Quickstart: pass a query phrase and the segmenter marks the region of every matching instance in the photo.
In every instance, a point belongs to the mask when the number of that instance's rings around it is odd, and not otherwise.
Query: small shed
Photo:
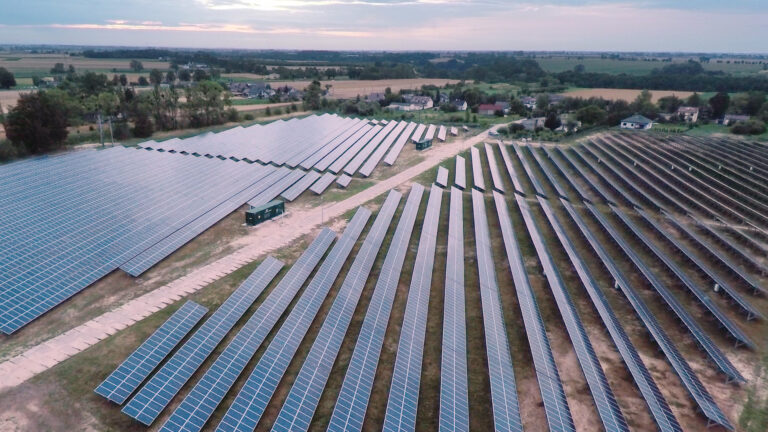
[[[250,209],[246,211],[246,224],[252,226],[258,225],[263,222],[274,218],[284,213],[285,209],[283,200],[274,200],[267,203]]]
[[[415,146],[416,150],[423,150],[428,148],[432,146],[432,143],[433,139],[431,138],[426,138],[419,140],[415,141]]]

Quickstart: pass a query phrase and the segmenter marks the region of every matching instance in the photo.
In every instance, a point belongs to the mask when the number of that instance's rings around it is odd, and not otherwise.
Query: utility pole
[[[98,126],[100,138],[100,143],[102,147],[104,146],[103,133],[102,122],[101,113],[99,112],[97,116]]]

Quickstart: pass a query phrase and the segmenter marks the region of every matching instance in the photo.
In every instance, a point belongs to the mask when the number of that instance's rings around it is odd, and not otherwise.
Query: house
[[[543,128],[545,121],[545,117],[534,117],[536,118],[523,119],[516,122],[520,124],[527,130],[534,130],[538,128]]]
[[[459,99],[455,99],[450,103],[455,107],[457,111],[465,111],[468,107],[467,102],[463,100]]]
[[[536,98],[530,96],[526,96],[521,99],[521,100],[523,104],[527,109],[534,110],[538,107],[537,106]]]
[[[651,129],[653,125],[653,121],[639,114],[636,114],[627,118],[626,118],[621,121],[620,126],[623,129]]]
[[[696,123],[698,119],[699,113],[699,107],[680,106],[676,112],[679,118],[687,123]]]
[[[561,102],[565,99],[565,96],[558,94],[551,94],[547,96],[549,101],[550,106],[553,105],[557,104]]]
[[[723,118],[718,120],[717,123],[725,126],[729,126],[739,122],[748,121],[751,117],[748,115],[726,114]]]
[[[385,100],[385,94],[382,92],[374,92],[369,94],[366,98],[369,102],[379,102]]]
[[[493,104],[481,104],[478,108],[478,114],[483,115],[494,115],[498,112],[501,112],[506,115],[509,111],[509,103],[505,102],[497,102]]]
[[[566,133],[571,132],[576,132],[581,129],[582,125],[582,121],[575,120],[572,115],[567,114],[563,114],[559,117],[561,124],[555,131],[560,132]]]
[[[439,104],[442,105],[448,103],[450,100],[450,95],[446,93],[440,93],[439,96]]]
[[[431,97],[427,96],[412,96],[409,102],[414,105],[420,107],[419,109],[426,109],[433,108],[434,102]]]

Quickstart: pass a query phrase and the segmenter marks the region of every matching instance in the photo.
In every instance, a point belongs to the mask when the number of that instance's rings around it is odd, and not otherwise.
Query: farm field
[[[459,316],[466,325],[466,345],[469,429],[490,431],[494,425],[494,380],[489,379],[488,313],[485,281],[490,271],[498,289],[496,302],[503,315],[497,327],[511,357],[522,425],[528,430],[542,430],[552,426],[552,402],[541,397],[538,353],[528,346],[533,335],[516,276],[510,273],[509,238],[497,210],[500,202],[506,209],[544,332],[558,375],[550,375],[568,400],[567,417],[578,430],[602,430],[602,414],[591,397],[596,388],[581,370],[585,354],[572,347],[573,334],[559,292],[573,299],[572,307],[581,320],[622,414],[631,430],[653,430],[658,428],[641,392],[614,345],[614,334],[608,332],[594,297],[576,272],[543,206],[548,206],[596,281],[596,287],[628,335],[628,340],[660,392],[682,430],[706,430],[707,418],[696,409],[708,397],[725,416],[718,419],[735,425],[758,358],[768,347],[763,319],[749,320],[727,295],[736,295],[761,314],[768,313],[768,300],[750,291],[746,279],[765,287],[766,277],[758,270],[767,263],[760,250],[768,247],[760,213],[749,209],[766,205],[767,187],[760,179],[768,169],[768,159],[755,157],[755,172],[730,154],[751,154],[756,146],[741,141],[675,137],[675,148],[651,134],[600,134],[577,145],[478,145],[479,160],[466,151],[466,189],[459,193],[462,211],[465,313]],[[109,373],[188,298],[214,311],[264,259],[266,255],[14,388],[0,393],[0,425],[6,428],[139,431],[146,429],[92,391]],[[425,191],[419,202],[412,235],[406,241],[403,267],[394,281],[390,316],[382,321],[385,333],[361,429],[378,430],[383,426],[402,342],[415,288],[410,279],[418,269],[422,242],[435,241],[434,261],[426,300],[423,357],[416,363],[418,404],[414,419],[417,431],[437,429],[440,409],[442,340],[448,303],[446,277],[455,264],[449,262],[449,221],[452,217],[450,186],[457,176],[453,157],[440,163],[450,171],[447,190]],[[403,197],[375,255],[370,273],[359,285],[360,299],[351,304],[349,328],[343,332],[308,427],[313,430],[325,430],[331,419],[370,308],[375,306],[387,250],[395,247],[395,226],[405,218],[405,200],[417,183],[427,185],[435,180],[437,167],[395,188]],[[383,211],[384,193],[362,205],[373,213],[320,307],[278,380],[260,417],[259,429],[267,429],[280,420],[282,406],[301,382],[297,378],[346,284],[373,231],[372,223]],[[277,331],[303,303],[294,299],[207,423],[209,429],[220,422],[256,364],[270,358],[267,347],[278,337]],[[316,228],[284,248],[265,250],[286,263],[286,267],[244,315],[251,316],[272,294],[280,279],[319,232]],[[241,319],[152,426],[161,426],[245,323]],[[646,330],[649,321],[636,309],[638,301],[645,304],[675,347],[660,349]],[[750,200],[713,196],[713,176],[725,185],[745,184],[756,191]],[[694,402],[679,375],[682,369],[698,376],[708,396]],[[234,217],[216,229],[223,230],[185,247],[185,255],[230,230],[242,231]],[[536,238],[546,245],[549,257],[562,276],[562,291],[557,291]],[[705,251],[684,229],[692,231],[736,266],[729,271],[716,256]],[[599,256],[584,238],[582,226],[574,222],[577,213],[607,253]],[[631,282],[616,289],[605,257]],[[427,217],[429,193],[440,193],[443,202],[436,215]],[[340,236],[355,211],[327,222]],[[150,276],[164,279],[185,270],[184,263],[173,260],[174,266]],[[706,270],[700,274],[675,244],[683,244]],[[669,161],[686,161],[697,169],[666,172]],[[484,206],[488,233],[479,232],[477,205]],[[679,352],[688,368],[666,360],[672,349]],[[712,291],[708,273],[720,279],[725,291]],[[306,196],[295,204],[317,208],[317,198]],[[594,215],[599,214],[617,229],[615,238]],[[727,373],[744,376],[746,383],[725,383]],[[755,344],[734,348],[734,334]],[[525,214],[530,214],[542,235],[535,236]],[[490,266],[480,266],[489,256],[479,252],[481,242],[490,252]],[[712,362],[712,354],[722,350],[726,364]],[[368,180],[354,179],[356,187],[372,188]],[[632,250],[641,258],[632,262],[623,251]],[[570,213],[557,195],[565,197],[575,210]],[[660,229],[645,223],[640,207]],[[702,330],[697,339],[692,336],[691,323]],[[420,236],[431,227],[436,228],[437,236]],[[714,160],[723,165],[720,171],[707,167]],[[738,250],[750,250],[754,258],[743,257]],[[697,286],[712,301],[702,302]],[[705,352],[698,348],[702,340],[710,341]],[[657,206],[667,209],[672,218],[665,218]],[[216,256],[227,252],[216,242]],[[680,303],[673,314],[666,305]],[[430,155],[411,150],[403,155]],[[667,262],[656,257],[661,254],[672,257]],[[664,231],[678,243],[665,240]],[[655,176],[671,183],[662,186]],[[635,291],[632,303],[625,297]]]
[[[329,96],[333,98],[353,98],[358,95],[363,96],[375,92],[384,92],[387,87],[391,88],[393,92],[405,89],[417,89],[424,85],[430,85],[442,86],[459,82],[458,80],[440,79],[417,78],[415,79],[395,79],[373,80],[341,80],[321,81],[321,85],[332,85]],[[281,86],[289,86],[300,89],[305,89],[312,81],[270,81],[269,83],[273,88]],[[222,78],[226,78],[231,75],[235,75],[240,78],[263,79],[263,76],[252,74],[222,74]]]
[[[564,96],[581,98],[600,97],[609,100],[623,100],[630,102],[635,100],[642,90],[628,89],[585,88],[583,89],[572,89],[562,93]],[[651,90],[653,103],[657,102],[660,98],[668,96],[676,96],[682,99],[686,99],[693,94],[693,92],[679,91]]]
[[[587,57],[580,59],[573,57],[539,57],[535,59],[545,71],[555,73],[571,70],[576,66],[581,64],[585,66],[585,72],[617,74],[643,75],[669,64],[668,62],[639,60],[631,61],[613,59],[591,58]],[[716,59],[702,65],[706,71],[718,71],[740,75],[755,74],[763,71],[763,64],[724,63],[729,60],[724,58],[722,63],[717,63]],[[675,58],[672,62],[681,63],[687,61],[687,59]]]
[[[132,72],[129,65],[131,59],[104,59],[88,58],[80,56],[71,56],[63,54],[38,54],[16,53],[3,53],[0,57],[0,67],[4,67],[19,77],[46,76],[56,63],[63,63],[67,67],[72,64],[77,71],[90,71],[108,73],[115,69],[120,73]],[[156,68],[162,70],[167,70],[170,66],[168,62],[149,59],[136,59],[141,61],[146,71]]]

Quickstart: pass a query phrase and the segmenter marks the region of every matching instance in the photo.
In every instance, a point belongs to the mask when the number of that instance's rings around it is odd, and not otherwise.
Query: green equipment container
[[[415,142],[415,146],[416,150],[423,150],[428,148],[432,146],[432,139],[423,139]]]
[[[284,202],[280,200],[274,200],[258,207],[254,207],[246,211],[246,224],[252,226],[258,225],[263,222],[274,218],[284,213],[285,209]]]

